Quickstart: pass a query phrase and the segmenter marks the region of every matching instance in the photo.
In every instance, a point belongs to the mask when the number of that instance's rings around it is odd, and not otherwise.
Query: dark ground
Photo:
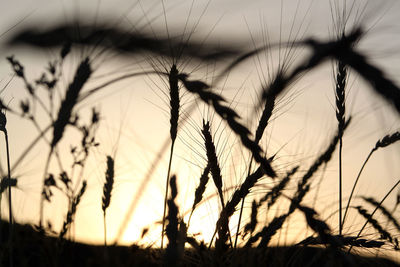
[[[88,266],[110,266],[114,267],[125,266],[165,266],[163,253],[160,249],[142,248],[135,246],[110,246],[106,248],[102,246],[95,246],[67,241],[44,235],[29,225],[15,225],[14,237],[13,266],[41,266],[45,267]],[[372,258],[355,255],[348,255],[344,252],[314,247],[293,246],[291,247],[271,247],[262,252],[255,249],[239,249],[235,251],[229,251],[223,259],[216,257],[213,250],[209,251],[205,248],[198,250],[186,249],[181,262],[181,266],[242,266],[246,267],[255,266],[400,266],[400,265],[383,258]],[[2,240],[0,254],[1,266],[9,266],[9,252],[7,239],[8,235],[8,224],[3,221],[1,235]]]

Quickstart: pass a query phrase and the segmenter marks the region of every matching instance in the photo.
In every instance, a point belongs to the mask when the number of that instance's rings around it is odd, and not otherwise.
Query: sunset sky
[[[13,109],[19,110],[20,100],[27,97],[22,81],[16,77],[12,78],[12,70],[5,57],[13,54],[24,65],[27,76],[32,82],[39,77],[49,62],[57,57],[61,48],[11,47],[6,45],[8,40],[26,28],[45,30],[61,24],[75,22],[87,25],[114,25],[153,36],[179,38],[193,32],[190,40],[230,46],[247,51],[266,42],[275,43],[310,37],[325,39],[333,36],[330,1],[253,1],[249,4],[238,0],[188,1],[137,1],[83,1],[17,0],[0,2],[0,35],[2,60],[0,64],[1,99]],[[113,84],[78,105],[78,110],[87,116],[93,106],[100,110],[101,120],[96,137],[101,146],[93,149],[82,176],[88,180],[88,189],[79,205],[72,235],[78,240],[99,243],[103,241],[103,216],[101,208],[102,189],[107,155],[115,155],[116,173],[113,195],[107,217],[108,240],[114,240],[130,204],[141,193],[140,198],[123,237],[118,241],[125,243],[137,241],[143,228],[150,227],[150,232],[141,242],[145,244],[159,244],[169,149],[169,105],[167,81],[162,77],[152,75],[129,79]],[[308,73],[288,90],[279,100],[271,122],[262,142],[262,146],[269,156],[278,153],[273,165],[282,176],[295,165],[300,164],[302,173],[329,143],[336,130],[333,71],[332,62],[326,62],[323,66]],[[223,173],[227,200],[244,178],[249,160],[248,152],[240,145],[240,141],[215,114],[182,88],[182,112],[172,170],[178,176],[178,203],[181,215],[187,220],[200,174],[206,163],[201,130],[202,120],[206,118],[213,120],[212,128]],[[351,72],[346,96],[347,114],[354,118],[344,138],[344,193],[346,201],[361,164],[378,139],[399,129],[400,123],[398,113],[369,87],[356,73]],[[400,25],[397,17],[400,12],[400,3],[396,1],[357,1],[348,22],[349,28],[358,24],[368,31],[357,48],[369,57],[370,61],[382,68],[391,79],[400,84]],[[254,107],[258,102],[262,83],[268,82],[268,71],[276,68],[285,57],[286,48],[282,47],[246,61],[219,82],[212,90],[221,93],[241,116],[244,123],[252,130],[259,119]],[[13,192],[16,221],[38,223],[39,199],[45,161],[50,149],[43,140],[29,152],[13,174],[18,180],[18,187]],[[375,153],[363,174],[357,193],[380,199],[400,177],[399,144]],[[152,69],[149,53],[139,57],[110,50],[93,59],[94,72],[85,89],[93,88],[100,83],[124,74]],[[337,182],[338,160],[336,152],[326,171],[315,207],[331,226],[337,232],[338,187]],[[220,208],[215,188],[210,179],[206,193],[210,198],[194,211],[189,231],[208,242],[213,232]],[[38,133],[33,123],[9,113],[7,126],[10,137],[11,166]],[[230,59],[217,64],[193,61],[181,63],[179,70],[210,84]],[[74,47],[74,51],[65,62],[59,92],[64,92],[84,55],[96,55],[100,48],[92,54],[88,48]],[[51,219],[55,229],[59,229],[67,211],[67,199],[55,191],[56,195],[51,204],[46,204],[46,218]],[[68,152],[72,143],[80,143],[76,131],[69,128],[59,148],[66,169],[70,170],[71,158]],[[295,237],[303,229],[293,220],[287,239],[299,241],[306,236]],[[251,194],[256,196],[266,191],[271,185],[270,178],[264,178]],[[281,212],[277,205],[273,210],[261,214],[259,221],[270,219]],[[344,230],[350,232],[359,228],[362,220],[350,219]],[[301,48],[293,52],[293,64],[300,62],[308,51]],[[138,192],[152,164],[158,164],[142,191]],[[48,120],[38,106],[37,117],[41,127],[45,127]],[[51,170],[57,173],[57,163],[52,159]],[[246,204],[246,219],[251,206],[250,197]],[[5,167],[5,159],[0,148],[0,161]],[[231,228],[235,229],[237,218],[233,216]],[[394,194],[387,202],[390,208],[395,198]],[[165,58],[160,67],[170,68]],[[4,214],[7,206],[3,200],[2,209]],[[193,113],[189,107],[197,101]],[[318,174],[312,188],[317,187]],[[192,112],[188,119],[185,113]]]

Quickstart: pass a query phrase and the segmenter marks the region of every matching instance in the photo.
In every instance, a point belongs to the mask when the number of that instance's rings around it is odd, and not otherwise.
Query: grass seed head
[[[378,140],[373,150],[377,150],[379,148],[383,148],[388,146],[400,140],[400,132],[395,132],[395,133],[384,136],[382,139]]]
[[[385,239],[389,241],[391,243],[398,247],[398,244],[389,232],[383,228],[379,222],[373,218],[372,219],[372,214],[368,213],[368,211],[362,207],[361,206],[357,206],[356,208],[359,213],[360,214],[372,225],[375,230],[377,230],[380,235],[381,239]]]
[[[206,186],[208,182],[209,178],[210,167],[208,163],[202,174],[200,178],[200,182],[198,186],[195,191],[195,197],[194,202],[192,208],[192,212],[198,204],[199,204],[203,197],[204,191],[205,193]]]
[[[363,200],[369,203],[380,210],[382,213],[388,220],[390,222],[395,226],[398,231],[400,231],[400,224],[398,220],[393,216],[392,212],[389,211],[382,205],[372,197],[362,197]]]
[[[175,64],[171,66],[171,69],[169,74],[170,96],[170,132],[171,140],[174,142],[177,136],[178,126],[179,113],[180,103],[179,89],[178,80],[178,71]]]
[[[69,86],[67,90],[66,95],[64,99],[61,104],[56,120],[53,125],[53,138],[51,142],[51,147],[54,148],[61,139],[64,133],[65,128],[70,121],[72,111],[78,100],[79,94],[82,89],[84,85],[88,80],[92,73],[92,70],[90,65],[89,58],[85,58],[80,64],[77,70],[73,80]]]
[[[335,90],[336,106],[336,116],[338,123],[339,135],[342,136],[343,134],[345,123],[345,92],[347,77],[347,68],[345,64],[344,64],[340,60],[337,64],[336,86]]]
[[[212,175],[212,178],[216,187],[221,198],[223,198],[223,193],[222,188],[223,184],[222,179],[220,166],[219,165],[215,147],[210,131],[210,124],[208,121],[207,123],[203,121],[203,127],[202,131],[205,143],[206,152],[208,161],[208,165],[210,166],[210,171]]]
[[[114,182],[114,160],[111,156],[107,156],[107,169],[105,175],[106,180],[103,189],[102,208],[102,209],[104,213],[110,204],[111,196]]]

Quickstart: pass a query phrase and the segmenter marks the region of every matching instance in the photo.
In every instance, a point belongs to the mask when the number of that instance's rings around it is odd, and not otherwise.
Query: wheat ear
[[[107,156],[107,167],[105,175],[105,182],[103,188],[102,206],[104,223],[104,246],[107,246],[107,242],[106,235],[107,237],[106,224],[106,211],[110,204],[111,196],[112,191],[114,182],[114,160],[111,156]]]
[[[212,178],[217,189],[221,203],[222,208],[226,207],[225,206],[224,198],[222,188],[223,190],[223,184],[222,177],[215,146],[211,135],[210,128],[210,124],[208,121],[207,123],[203,121],[203,127],[202,131],[204,139],[207,157],[208,161],[208,165],[210,166],[210,171],[212,175]]]
[[[199,204],[203,197],[209,178],[210,167],[208,163],[207,165],[204,169],[202,174],[200,178],[200,182],[198,186],[195,191],[195,197],[191,212],[188,221],[188,226],[190,225],[190,221],[193,213],[197,205]]]
[[[70,121],[70,120],[74,106],[77,104],[81,90],[90,77],[92,73],[92,71],[90,63],[89,58],[85,58],[78,67],[73,80],[70,84],[66,92],[65,98],[61,103],[60,108],[58,112],[57,118],[53,124],[53,136],[52,140],[50,144],[50,149],[45,166],[44,176],[46,176],[52,154],[56,146],[63,136],[66,127]],[[43,219],[44,198],[42,196],[40,206],[40,210],[39,227],[41,227]],[[42,195],[44,191],[44,184],[43,182]]]
[[[242,143],[252,154],[256,162],[260,163],[265,173],[270,177],[275,178],[276,174],[268,161],[263,155],[263,151],[259,145],[255,141],[250,138],[251,133],[248,129],[237,120],[241,118],[234,110],[227,106],[223,104],[226,100],[222,97],[214,93],[209,90],[210,86],[200,81],[189,81],[187,74],[182,73],[177,76],[188,91],[199,96],[201,100],[207,104],[212,106],[217,114],[224,120],[227,122],[230,128],[236,134],[240,137]]]
[[[275,96],[271,96],[266,99],[263,111],[258,124],[257,127],[255,134],[255,144],[259,144],[260,141],[267,126],[272,115],[273,110],[275,106],[275,102],[276,98]],[[236,248],[239,235],[242,216],[244,207],[245,197],[243,197],[241,203],[239,214],[237,229],[234,246]],[[253,157],[251,157],[248,169],[248,171],[247,175],[250,175],[251,167],[252,167]]]
[[[368,214],[365,212],[364,211],[360,212],[361,211],[357,208],[359,211],[361,215],[366,216],[366,214],[368,215],[367,217],[371,219],[372,219],[373,216],[386,199],[400,183],[400,179],[399,179],[386,194],[379,203],[379,205],[375,207],[374,211],[370,214]],[[362,227],[359,231],[356,238],[360,237],[361,234],[365,228],[368,223],[370,222],[368,218]],[[350,246],[349,250],[348,248],[348,252],[349,254],[353,246]],[[397,241],[396,244],[396,248],[397,246]],[[359,208],[362,209],[362,207]]]
[[[395,226],[398,231],[400,231],[400,224],[398,220],[392,215],[392,212],[388,211],[386,208],[373,198],[371,197],[362,197],[363,200],[369,203],[379,209],[384,216]]]

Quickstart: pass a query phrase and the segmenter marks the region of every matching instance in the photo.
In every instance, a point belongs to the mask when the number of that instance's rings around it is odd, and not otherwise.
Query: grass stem
[[[164,234],[166,215],[166,211],[168,196],[168,192],[170,177],[170,173],[172,162],[173,153],[175,140],[173,140],[171,144],[170,155],[168,167],[166,183],[166,187],[164,203],[163,215],[162,224],[161,243],[161,249],[163,249]]]
[[[342,147],[343,143],[342,140],[342,136],[339,140],[339,236],[342,236],[343,227],[342,218]]]
[[[8,135],[7,131],[4,127],[4,132],[6,145],[7,161],[8,174],[8,178],[7,178],[9,182],[8,185],[8,190],[9,210],[9,262],[10,260],[9,266],[13,267],[13,224],[12,205],[11,184],[11,176],[10,171],[11,173],[10,163],[9,146]]]

